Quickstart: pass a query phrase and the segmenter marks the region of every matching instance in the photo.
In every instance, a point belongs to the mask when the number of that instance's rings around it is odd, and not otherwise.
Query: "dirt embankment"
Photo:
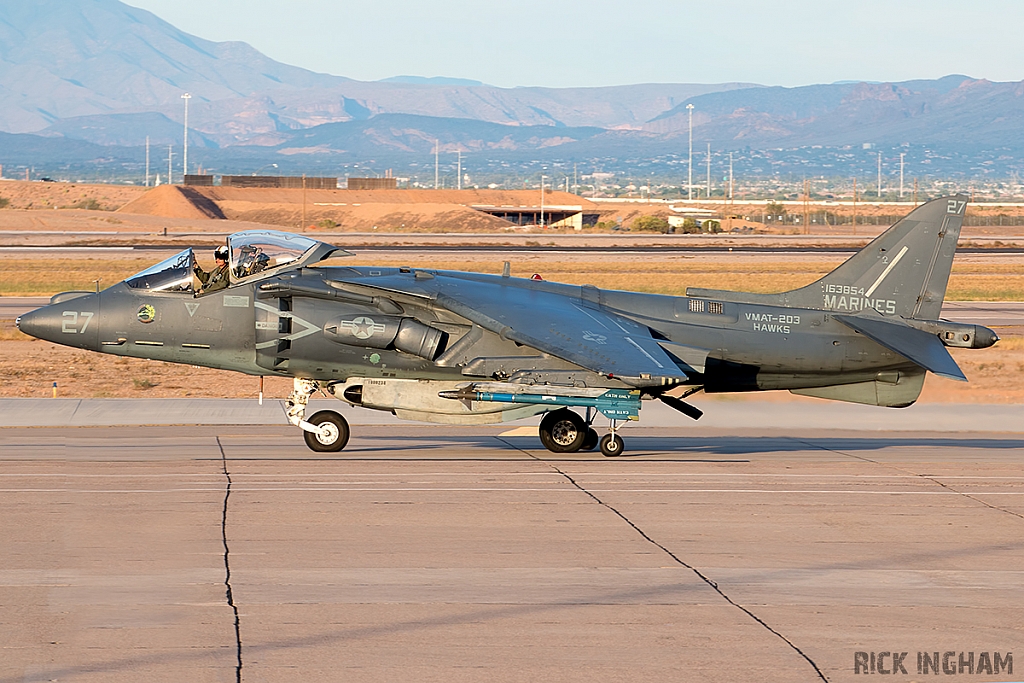
[[[149,190],[118,209],[119,213],[139,215],[149,215],[181,219],[221,219],[226,218],[216,203],[193,188],[168,185]]]
[[[243,188],[215,186],[194,188],[216,202],[231,201],[276,204],[301,204],[305,193],[305,201],[310,205],[321,203],[346,205],[355,205],[372,203],[391,204],[424,204],[508,206],[518,207],[540,205],[540,190],[465,189],[461,190],[419,190],[415,189],[383,190],[310,190],[275,188]],[[550,205],[568,205],[590,207],[597,206],[585,198],[565,192],[547,190],[545,194],[545,204]]]
[[[371,232],[375,230],[386,232],[500,232],[513,226],[508,221],[462,206],[450,204],[388,204],[376,203],[345,206],[306,206],[304,213],[301,205],[287,204],[257,204],[249,202],[224,201],[219,204],[226,216],[233,220],[287,226],[301,229],[303,225],[308,230]]]
[[[507,221],[476,210],[472,206],[503,206],[512,207],[537,206],[540,202],[539,192],[494,190],[314,190],[257,188],[164,186],[150,191],[120,209],[122,213],[163,216],[182,219],[220,218],[304,229],[318,229],[348,231],[414,231],[489,232],[506,230],[513,225]],[[562,192],[546,192],[545,205],[590,206],[590,201]]]
[[[0,181],[0,197],[9,201],[8,207],[18,209],[38,209],[71,208],[113,211],[142,195],[147,191],[141,186],[18,181],[5,179]]]
[[[40,209],[74,209],[91,213],[117,211],[118,217],[96,218],[113,223],[147,217],[199,223],[226,220],[303,231],[333,232],[458,233],[507,233],[520,230],[510,222],[472,207],[496,207],[527,210],[528,215],[540,209],[541,197],[539,190],[315,190],[262,188],[160,186],[156,188],[122,185],[99,185],[2,180],[0,184],[0,197],[7,201],[8,210],[24,210],[41,217]],[[589,224],[600,220],[600,228],[586,227],[586,233],[605,234],[629,227],[641,216],[680,217],[679,208],[710,210],[726,232],[787,235],[802,232],[802,205],[787,205],[787,216],[801,220],[768,221],[764,214],[765,202],[726,205],[718,203],[599,202],[561,191],[545,191],[544,207],[579,206]],[[858,225],[852,223],[853,207],[847,204],[809,205],[808,223],[814,236],[876,235],[912,209],[913,205],[857,205]],[[972,204],[967,208],[968,224],[962,233],[965,237],[1020,239],[1024,234],[1024,206],[999,206]]]

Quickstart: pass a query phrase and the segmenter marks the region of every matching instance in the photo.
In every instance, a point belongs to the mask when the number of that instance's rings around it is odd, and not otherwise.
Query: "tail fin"
[[[833,271],[814,283],[789,292],[763,295],[688,288],[687,295],[741,302],[827,310],[849,313],[872,309],[883,315],[923,319],[937,319],[940,313],[968,199],[964,194],[929,201],[914,210]]]

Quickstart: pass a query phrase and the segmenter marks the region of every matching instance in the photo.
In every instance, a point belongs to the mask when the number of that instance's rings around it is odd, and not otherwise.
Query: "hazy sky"
[[[863,0],[859,2],[732,0],[589,0],[583,3],[560,0],[451,0],[433,3],[419,0],[128,0],[129,4],[149,10],[183,30],[209,40],[244,40],[277,61],[361,80],[374,80],[399,75],[464,77],[500,86],[592,86],[650,82],[717,82],[738,81],[789,86],[845,80],[892,81],[960,74],[1003,81],[1024,80],[1024,0]]]

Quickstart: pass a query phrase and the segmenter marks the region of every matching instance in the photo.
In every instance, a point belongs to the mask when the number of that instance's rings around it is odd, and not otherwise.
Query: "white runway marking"
[[[683,473],[633,472],[573,472],[573,476],[632,478],[700,478],[789,479],[846,480],[892,480],[899,479],[922,480],[927,476],[945,480],[1024,481],[1024,476],[984,476],[928,474],[857,475],[744,473]],[[283,480],[291,478],[307,478],[313,480],[319,477],[330,477],[340,479],[347,477],[375,477],[408,478],[433,477],[546,477],[561,479],[560,475],[550,472],[489,472],[485,475],[475,472],[439,472],[417,473],[404,472],[400,474],[380,473],[276,473],[272,474],[244,473],[236,476],[255,479],[267,477]],[[49,477],[68,478],[97,478],[102,479],[125,478],[152,479],[180,478],[219,479],[216,474],[121,474],[43,473],[0,473],[0,479],[5,477],[16,478]]]
[[[603,489],[587,488],[594,493],[724,493],[761,495],[768,494],[803,495],[896,495],[961,496],[964,492],[948,490],[924,491],[876,491],[829,489],[787,489],[783,490],[761,489],[637,489],[630,488]],[[309,486],[305,487],[233,487],[232,492],[460,492],[538,492],[579,493],[579,489],[572,487],[553,488],[489,487],[343,487]],[[0,489],[0,493],[81,493],[114,494],[200,492],[223,492],[218,488],[123,489],[24,488],[20,489]],[[1024,491],[990,492],[969,490],[971,496],[1024,496]]]

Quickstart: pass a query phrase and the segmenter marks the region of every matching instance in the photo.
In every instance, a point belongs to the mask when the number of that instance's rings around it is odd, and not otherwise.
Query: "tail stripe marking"
[[[903,246],[896,256],[880,275],[868,290],[864,294],[865,297],[870,298],[873,293],[891,271],[892,271],[908,250],[908,246]]]

